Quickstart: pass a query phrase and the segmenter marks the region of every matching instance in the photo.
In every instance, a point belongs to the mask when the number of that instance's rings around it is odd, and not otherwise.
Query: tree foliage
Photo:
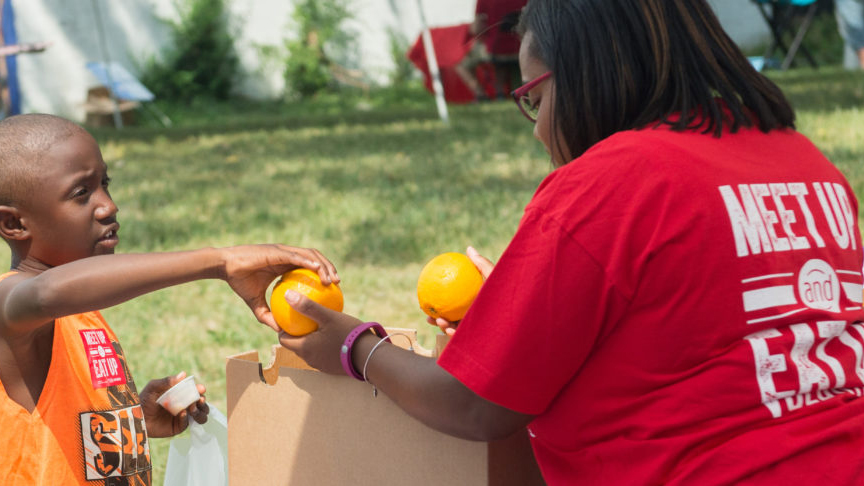
[[[227,18],[225,0],[187,0],[178,22],[170,23],[172,44],[160,60],[151,60],[144,70],[142,81],[158,98],[179,101],[190,101],[200,97],[220,99],[227,99],[231,94],[239,73],[239,62],[234,46],[234,38],[230,31]]]
[[[345,50],[354,36],[343,28],[344,22],[351,17],[346,0],[299,0],[295,6],[293,18],[298,28],[297,36],[285,42],[288,54],[284,72],[287,87],[302,97],[309,97],[332,86],[333,80],[331,70],[334,54],[338,55],[340,50]]]

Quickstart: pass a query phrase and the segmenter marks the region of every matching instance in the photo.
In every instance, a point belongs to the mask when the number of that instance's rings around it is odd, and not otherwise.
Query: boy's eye
[[[75,189],[73,192],[73,197],[80,197],[86,195],[88,192],[87,188],[83,187],[82,187]]]
[[[112,179],[111,178],[106,176],[102,181],[102,186],[104,187],[108,187]]]

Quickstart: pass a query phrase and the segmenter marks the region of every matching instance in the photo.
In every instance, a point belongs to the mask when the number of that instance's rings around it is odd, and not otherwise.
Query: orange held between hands
[[[270,298],[270,308],[276,322],[284,331],[293,336],[302,336],[317,330],[318,325],[315,321],[292,308],[285,300],[284,295],[287,290],[294,290],[308,297],[312,300],[330,309],[341,312],[344,304],[343,295],[339,286],[335,283],[324,285],[316,272],[305,268],[298,268],[284,274],[274,288]]]

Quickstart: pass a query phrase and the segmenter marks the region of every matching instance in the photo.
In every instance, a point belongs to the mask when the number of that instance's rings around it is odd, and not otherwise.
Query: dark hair
[[[601,140],[619,131],[643,127],[656,122],[670,124],[677,131],[700,128],[719,137],[726,125],[733,132],[742,127],[758,126],[764,132],[783,127],[794,128],[794,111],[779,88],[755,70],[722,28],[712,9],[705,0],[530,0],[522,12],[519,29],[523,35],[530,32],[532,38],[529,53],[545,63],[554,75],[556,102],[552,116],[553,125],[559,128],[571,156],[576,157]],[[564,153],[553,129],[554,150]]]

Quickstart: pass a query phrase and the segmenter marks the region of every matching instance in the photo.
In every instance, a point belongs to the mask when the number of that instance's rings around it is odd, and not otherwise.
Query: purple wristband
[[[364,381],[363,376],[357,372],[352,363],[351,358],[353,345],[357,338],[366,331],[372,329],[380,339],[388,335],[383,327],[378,322],[366,322],[354,328],[345,339],[340,351],[340,358],[343,368],[348,375],[360,381]]]

